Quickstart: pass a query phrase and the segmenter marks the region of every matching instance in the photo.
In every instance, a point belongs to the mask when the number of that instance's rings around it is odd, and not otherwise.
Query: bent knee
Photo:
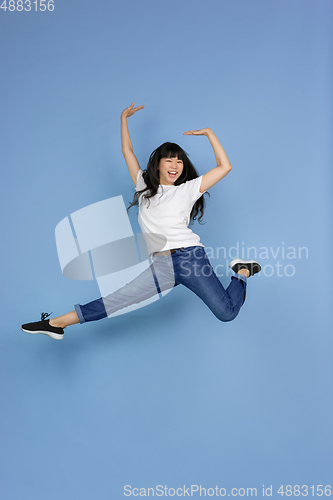
[[[235,319],[238,314],[238,311],[237,313],[233,312],[229,312],[231,313],[215,314],[215,316],[222,322],[229,322]]]

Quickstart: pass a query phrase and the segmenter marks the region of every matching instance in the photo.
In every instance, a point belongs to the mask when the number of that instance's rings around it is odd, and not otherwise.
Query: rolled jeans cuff
[[[247,281],[247,277],[244,275],[237,273],[236,272],[234,276],[232,276],[232,278],[236,278],[245,282],[246,285]]]
[[[86,323],[85,322],[85,320],[82,313],[81,308],[79,304],[75,304],[74,307],[79,319],[80,324]]]

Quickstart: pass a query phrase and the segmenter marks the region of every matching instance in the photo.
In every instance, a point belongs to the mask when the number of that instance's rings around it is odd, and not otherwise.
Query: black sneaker
[[[44,319],[53,313],[41,313],[41,321],[25,324],[24,323],[21,327],[22,330],[28,333],[35,334],[39,333],[48,335],[50,337],[57,340],[61,340],[64,334],[64,330],[58,327],[54,327],[49,324],[49,320]]]
[[[251,260],[234,259],[229,263],[229,267],[237,274],[239,270],[244,269],[248,269],[250,273],[249,276],[252,276],[257,273],[260,272],[261,268],[260,264],[257,261]]]

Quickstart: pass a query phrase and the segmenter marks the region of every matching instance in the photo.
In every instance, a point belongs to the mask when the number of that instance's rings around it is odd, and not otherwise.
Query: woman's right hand
[[[131,116],[136,112],[139,110],[144,108],[144,105],[134,108],[133,107],[135,103],[134,101],[130,106],[124,109],[121,114],[121,118],[126,118],[126,119]]]

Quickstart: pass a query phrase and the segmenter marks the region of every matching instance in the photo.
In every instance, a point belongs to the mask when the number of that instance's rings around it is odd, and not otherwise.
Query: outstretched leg
[[[42,313],[41,317],[41,321],[22,325],[21,329],[29,333],[43,333],[55,339],[63,339],[64,329],[70,325],[98,320],[104,318],[117,311],[125,307],[142,302],[161,292],[174,287],[175,283],[172,264],[169,260],[163,258],[152,261],[150,266],[133,280],[114,292],[105,297],[100,298],[84,305],[76,304],[74,310],[52,319],[44,319],[51,314]]]
[[[104,318],[125,307],[142,302],[161,292],[169,289],[175,287],[175,282],[172,264],[164,257],[153,261],[149,267],[134,279],[121,288],[105,297],[100,298],[84,305],[76,304],[75,309],[80,323],[98,320]]]

